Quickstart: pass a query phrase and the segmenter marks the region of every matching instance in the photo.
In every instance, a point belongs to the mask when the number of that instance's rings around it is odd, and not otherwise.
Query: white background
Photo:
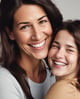
[[[71,19],[80,19],[80,0],[52,0],[60,10],[63,16],[64,20]]]
[[[60,10],[63,16],[64,20],[71,19],[80,19],[80,0],[52,0],[57,6]],[[1,1],[2,0],[0,0],[0,1]]]

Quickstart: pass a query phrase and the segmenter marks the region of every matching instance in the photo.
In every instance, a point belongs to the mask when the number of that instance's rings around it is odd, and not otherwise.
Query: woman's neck
[[[46,76],[46,72],[44,64],[42,60],[38,60],[34,59],[27,57],[29,58],[22,58],[19,62],[21,67],[25,70],[26,74],[31,80],[36,82],[40,82],[44,81],[44,80]]]

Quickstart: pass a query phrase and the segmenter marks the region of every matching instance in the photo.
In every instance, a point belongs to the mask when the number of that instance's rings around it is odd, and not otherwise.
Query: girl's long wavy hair
[[[2,51],[2,64],[3,62],[2,66],[8,69],[16,79],[18,81],[22,88],[24,92],[27,99],[33,99],[32,95],[31,94],[30,88],[27,81],[26,82],[25,77],[26,75],[25,70],[24,70],[19,66],[18,62],[19,56],[20,58],[20,53],[19,48],[16,42],[17,41],[13,41],[9,39],[8,34],[6,30],[6,26],[9,30],[10,31],[14,30],[13,29],[14,15],[18,8],[19,8],[23,5],[26,4],[24,5],[28,4],[32,4],[41,6],[46,13],[48,18],[49,18],[50,21],[54,32],[56,27],[57,28],[62,22],[62,18],[63,19],[61,14],[59,10],[51,0],[1,0],[0,7],[0,31],[1,35]]]

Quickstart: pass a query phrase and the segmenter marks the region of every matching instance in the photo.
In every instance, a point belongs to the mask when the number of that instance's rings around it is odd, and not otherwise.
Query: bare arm
[[[65,81],[61,81],[52,86],[45,97],[45,99],[76,99],[75,96],[75,90],[74,86],[69,83],[68,83]]]

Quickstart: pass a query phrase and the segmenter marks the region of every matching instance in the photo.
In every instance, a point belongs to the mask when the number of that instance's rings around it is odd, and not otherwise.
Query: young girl
[[[62,26],[58,29],[57,30],[50,49],[48,57],[49,63],[52,69],[52,73],[56,76],[57,80],[58,81],[54,84],[53,85],[50,89],[48,93],[45,98],[46,99],[80,99],[80,20],[76,20],[74,21],[70,21],[64,22]]]

